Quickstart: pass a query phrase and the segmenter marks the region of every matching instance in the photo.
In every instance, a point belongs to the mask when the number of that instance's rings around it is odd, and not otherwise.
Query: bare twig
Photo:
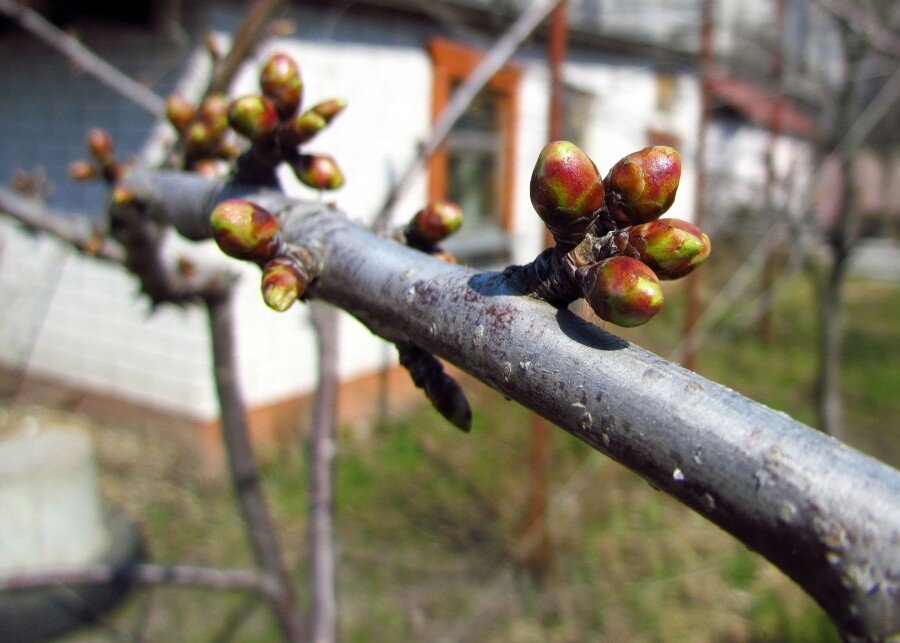
[[[875,51],[896,59],[900,59],[900,34],[885,26],[883,20],[872,11],[868,11],[857,3],[851,3],[844,0],[812,0],[814,4],[826,11]]]
[[[520,45],[537,27],[562,0],[537,0],[524,12],[496,43],[463,83],[454,93],[449,103],[433,126],[428,138],[399,178],[390,189],[384,202],[374,219],[373,228],[382,233],[390,223],[390,218],[394,207],[400,198],[410,187],[417,173],[420,169],[442,144],[454,125],[468,108],[478,93],[488,82],[508,61]]]
[[[254,571],[177,565],[134,564],[120,567],[105,565],[94,565],[78,568],[66,568],[21,572],[0,576],[0,591],[18,591],[56,586],[65,586],[122,582],[146,585],[175,585],[200,587],[223,591],[232,590],[254,591],[273,596],[277,589],[270,580]]]
[[[59,29],[32,9],[13,0],[0,0],[0,12],[15,21],[24,29],[36,36],[46,44],[61,52],[82,69],[127,99],[156,116],[161,116],[165,108],[165,101],[154,92],[122,72],[91,51],[74,37]]]
[[[255,0],[248,9],[233,37],[230,50],[216,65],[210,82],[205,95],[220,92],[227,92],[229,86],[240,66],[264,37],[267,29],[273,16],[283,4],[283,0]]]
[[[230,288],[220,296],[206,299],[206,304],[210,325],[216,389],[220,406],[222,432],[232,483],[257,565],[274,581],[277,590],[271,594],[273,607],[285,638],[290,641],[304,640],[304,633],[294,590],[281,554],[281,550],[276,531],[261,483],[259,471],[255,461],[250,441],[244,404],[237,380],[237,369],[235,361]]]
[[[338,319],[337,310],[320,302],[313,302],[311,311],[318,347],[319,382],[315,395],[310,440],[310,520],[309,529],[310,551],[310,592],[312,600],[310,623],[310,640],[316,643],[329,643],[336,640],[337,605],[335,583],[334,480],[334,460],[336,453],[336,416],[338,377],[338,344],[337,337]]]
[[[30,230],[49,234],[81,251],[99,259],[122,264],[125,260],[125,250],[114,241],[97,236],[83,218],[51,211],[42,202],[20,196],[5,188],[0,187],[0,210]]]

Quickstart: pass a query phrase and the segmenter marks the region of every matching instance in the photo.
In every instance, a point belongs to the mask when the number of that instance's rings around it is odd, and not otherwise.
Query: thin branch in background
[[[271,595],[277,591],[271,580],[254,571],[177,565],[136,564],[119,567],[104,565],[94,565],[78,568],[63,568],[12,573],[0,576],[0,591],[20,591],[57,586],[70,586],[86,584],[106,584],[120,582],[134,583],[142,585],[174,585],[199,587],[224,591],[229,590],[253,591]]]
[[[844,0],[812,0],[813,3],[831,15],[875,51],[896,59],[900,59],[900,34],[886,26],[881,17],[857,4],[848,2]]]
[[[260,42],[265,37],[273,16],[282,6],[284,0],[255,0],[248,9],[234,35],[229,52],[215,65],[211,79],[206,91],[205,95],[227,91],[240,66],[253,52]]]
[[[165,101],[149,88],[137,82],[95,54],[77,39],[56,27],[32,9],[13,0],[0,0],[0,13],[15,21],[19,26],[33,34],[46,44],[61,52],[80,68],[130,101],[156,116],[161,116],[165,109]]]
[[[373,229],[382,232],[387,228],[395,205],[410,187],[417,173],[437,150],[444,141],[454,125],[469,107],[476,96],[493,76],[506,64],[521,44],[563,0],[538,0],[525,10],[520,16],[496,43],[462,84],[457,88],[448,104],[432,128],[427,139],[405,170],[390,189],[380,209],[373,220]]]
[[[221,415],[220,420],[231,480],[256,563],[275,583],[276,590],[269,595],[283,634],[288,641],[299,641],[305,638],[296,595],[284,562],[277,533],[262,486],[249,435],[245,407],[237,379],[238,372],[235,353],[231,289],[227,289],[221,296],[205,300],[208,315],[214,366],[214,377]]]
[[[52,211],[39,201],[21,196],[8,189],[0,187],[0,211],[32,231],[47,233],[68,244],[77,250],[99,259],[123,265],[125,259],[125,251],[119,244],[112,240],[98,237],[83,218]]]
[[[324,303],[316,301],[311,304],[311,315],[318,347],[318,366],[319,378],[314,400],[309,454],[310,468],[310,516],[309,520],[311,613],[310,618],[310,640],[320,643],[330,643],[337,639],[337,603],[335,583],[334,486],[334,461],[336,453],[336,425],[338,374],[338,314],[336,309]]]

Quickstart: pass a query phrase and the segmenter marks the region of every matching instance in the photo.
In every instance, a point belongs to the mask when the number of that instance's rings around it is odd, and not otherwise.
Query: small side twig
[[[416,386],[423,390],[435,409],[456,427],[467,433],[471,428],[472,412],[463,390],[453,377],[446,373],[442,364],[434,355],[410,342],[396,342],[400,363],[410,374]]]

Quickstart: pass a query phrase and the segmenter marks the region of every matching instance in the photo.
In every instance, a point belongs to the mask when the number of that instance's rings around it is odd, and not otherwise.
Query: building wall
[[[70,253],[49,240],[30,238],[0,219],[0,300],[8,312],[0,322],[0,363],[15,367],[26,363],[31,372],[72,381],[81,386],[147,403],[203,421],[216,417],[207,331],[202,310],[165,306],[149,315],[147,303],[136,296],[136,282],[121,269]],[[296,39],[274,43],[261,56],[278,49],[297,57],[305,82],[305,105],[341,95],[350,101],[347,110],[307,148],[334,154],[347,175],[347,185],[332,197],[353,218],[368,222],[380,205],[392,179],[404,170],[428,130],[431,105],[431,68],[425,45],[433,29],[424,26],[417,32],[391,19],[361,23],[346,15],[337,23],[327,21],[328,16],[309,9]],[[647,145],[647,128],[663,124],[685,141],[694,141],[697,104],[696,83],[690,76],[678,74],[679,97],[671,111],[662,115],[656,107],[656,69],[575,51],[565,70],[569,83],[595,96],[583,146],[604,173],[619,157]],[[250,406],[266,406],[307,392],[315,386],[315,344],[304,306],[280,316],[260,303],[258,270],[229,264],[241,273],[235,307],[241,382]],[[514,262],[532,260],[543,244],[543,229],[529,202],[528,183],[534,160],[546,141],[547,71],[541,48],[530,48],[515,61],[524,70],[519,103],[515,215],[512,228]],[[345,314],[341,319],[340,375],[354,378],[396,361],[394,351]],[[682,148],[685,164],[682,187],[672,215],[690,219],[693,200],[692,147]],[[423,172],[395,210],[400,218],[412,215],[425,202],[425,177]],[[246,68],[236,81],[234,94],[255,92],[257,67]],[[301,198],[319,198],[287,174],[288,191]],[[41,90],[29,98],[41,105],[58,100]],[[222,261],[214,247],[204,248],[211,261]],[[214,25],[235,16],[213,13]],[[79,119],[72,127],[81,130],[95,123]],[[126,128],[148,125],[136,117]],[[76,153],[66,149],[66,163]]]

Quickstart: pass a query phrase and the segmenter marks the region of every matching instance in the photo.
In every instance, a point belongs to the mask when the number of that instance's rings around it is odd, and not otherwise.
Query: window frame
[[[515,164],[517,145],[518,100],[521,70],[513,65],[508,65],[499,71],[488,81],[486,87],[498,96],[498,118],[502,140],[499,199],[499,210],[500,220],[496,222],[497,227],[504,232],[512,231],[515,175]],[[433,74],[431,119],[433,124],[440,116],[450,99],[454,83],[464,81],[483,58],[486,53],[443,38],[433,38],[428,42],[427,49],[432,61]],[[449,155],[447,147],[444,143],[432,156],[428,164],[428,199],[433,200],[446,198],[448,183],[448,163]]]

